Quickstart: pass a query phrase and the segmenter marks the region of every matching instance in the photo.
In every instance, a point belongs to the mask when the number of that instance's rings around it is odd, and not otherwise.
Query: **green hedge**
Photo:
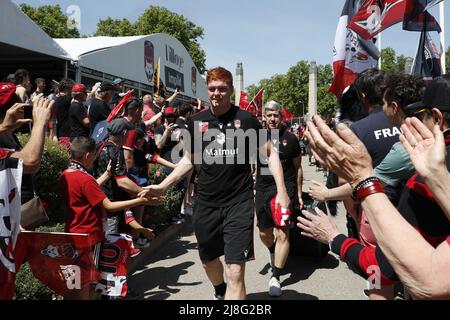
[[[60,175],[67,167],[69,162],[69,158],[66,148],[59,143],[47,140],[45,144],[39,172],[35,176],[34,181],[35,185],[35,189],[37,193],[43,201],[46,207],[47,213],[50,219],[48,225],[53,225],[57,223],[64,223],[66,216],[64,205],[59,196],[58,181]],[[29,135],[19,135],[18,137],[23,147],[29,139]]]

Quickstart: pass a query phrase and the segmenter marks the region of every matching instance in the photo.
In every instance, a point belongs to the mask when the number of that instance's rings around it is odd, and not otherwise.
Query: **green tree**
[[[80,38],[80,33],[76,27],[71,28],[68,26],[77,26],[74,20],[68,18],[62,11],[60,5],[45,5],[37,7],[33,7],[26,4],[21,4],[20,7],[23,12],[28,16],[42,29],[52,38]]]
[[[287,74],[279,74],[275,75],[270,78],[261,80],[257,85],[252,85],[246,88],[251,99],[264,85],[266,88],[264,101],[274,100],[280,103],[296,116],[300,116],[307,112],[308,108],[309,94],[309,75],[310,63],[302,60],[288,70]],[[321,114],[333,115],[337,106],[337,101],[333,94],[328,93],[328,89],[332,82],[333,78],[332,69],[330,65],[318,65],[318,109]]]
[[[390,47],[382,49],[381,53],[382,65],[382,70],[389,71],[405,73],[405,68],[408,57],[403,55],[401,55],[397,56],[395,51],[393,48]]]
[[[129,20],[125,19],[117,19],[115,20],[110,17],[104,20],[100,20],[97,25],[97,29],[95,35],[98,36],[110,36],[114,37],[121,36],[131,36],[136,35],[136,30],[135,25],[130,22]]]
[[[193,61],[201,73],[206,72],[206,56],[205,52],[201,47],[198,40],[203,38],[204,34],[204,29],[196,25],[191,21],[181,15],[174,13],[163,7],[155,6],[150,6],[134,23],[124,19],[120,20],[116,20],[109,18],[99,21],[97,25],[96,36],[120,36],[143,35],[158,33],[166,33],[176,38],[184,45],[191,56]]]

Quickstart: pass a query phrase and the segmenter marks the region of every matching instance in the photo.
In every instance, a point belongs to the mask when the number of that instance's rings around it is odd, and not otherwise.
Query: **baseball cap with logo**
[[[9,107],[11,103],[12,103],[16,96],[15,93],[16,89],[16,85],[12,83],[0,83],[0,109],[4,108],[5,107]]]
[[[72,93],[86,93],[86,87],[82,84],[74,84],[72,88]]]
[[[450,111],[450,75],[445,75],[434,79],[430,85],[426,89],[423,100],[409,105],[405,109],[407,115],[414,115],[426,110],[436,108],[442,111]]]
[[[108,130],[110,135],[114,136],[118,136],[123,135],[128,131],[134,129],[134,127],[131,123],[126,120],[122,118],[118,118],[111,121],[108,126]]]

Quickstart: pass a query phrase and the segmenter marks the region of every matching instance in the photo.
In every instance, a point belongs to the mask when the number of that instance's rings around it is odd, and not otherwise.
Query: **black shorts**
[[[265,191],[263,190],[257,190],[255,197],[256,210],[257,224],[258,228],[263,229],[267,229],[274,228],[275,225],[272,214],[269,209],[269,204],[273,197],[277,194],[276,190]],[[297,217],[300,211],[298,207],[298,198],[297,193],[295,188],[288,188],[288,195],[291,201],[290,205],[290,209],[292,213],[292,220],[297,214]]]
[[[254,260],[253,228],[254,220],[254,198],[246,200],[225,208],[214,208],[198,203],[194,207],[193,223],[195,234],[197,238],[200,258],[202,262],[210,262],[224,255],[226,264],[239,264],[248,261]]]

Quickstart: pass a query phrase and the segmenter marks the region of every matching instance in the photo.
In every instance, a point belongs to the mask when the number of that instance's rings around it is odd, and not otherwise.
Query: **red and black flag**
[[[258,120],[262,121],[262,104],[265,87],[263,87],[255,96],[250,103],[247,109],[247,111],[251,112],[252,114],[258,118]]]
[[[375,68],[380,55],[379,51],[375,44],[372,40],[365,40],[358,36],[356,32],[348,28],[348,24],[362,5],[363,0],[347,0],[341,15],[337,29],[336,34],[333,52],[334,57],[333,60],[334,78],[333,83],[330,88],[330,92],[334,93],[339,98],[346,87],[353,83],[357,75],[368,69]]]
[[[441,32],[441,27],[437,21],[428,11],[428,10],[443,0],[407,0],[406,3],[404,16],[403,23],[403,29],[409,31],[413,31],[422,32],[425,28],[427,32],[428,31],[434,31]]]
[[[371,39],[379,33],[395,24],[403,21],[405,10],[407,0],[366,0],[358,11],[351,20],[348,27],[357,33],[364,39],[367,40]]]

